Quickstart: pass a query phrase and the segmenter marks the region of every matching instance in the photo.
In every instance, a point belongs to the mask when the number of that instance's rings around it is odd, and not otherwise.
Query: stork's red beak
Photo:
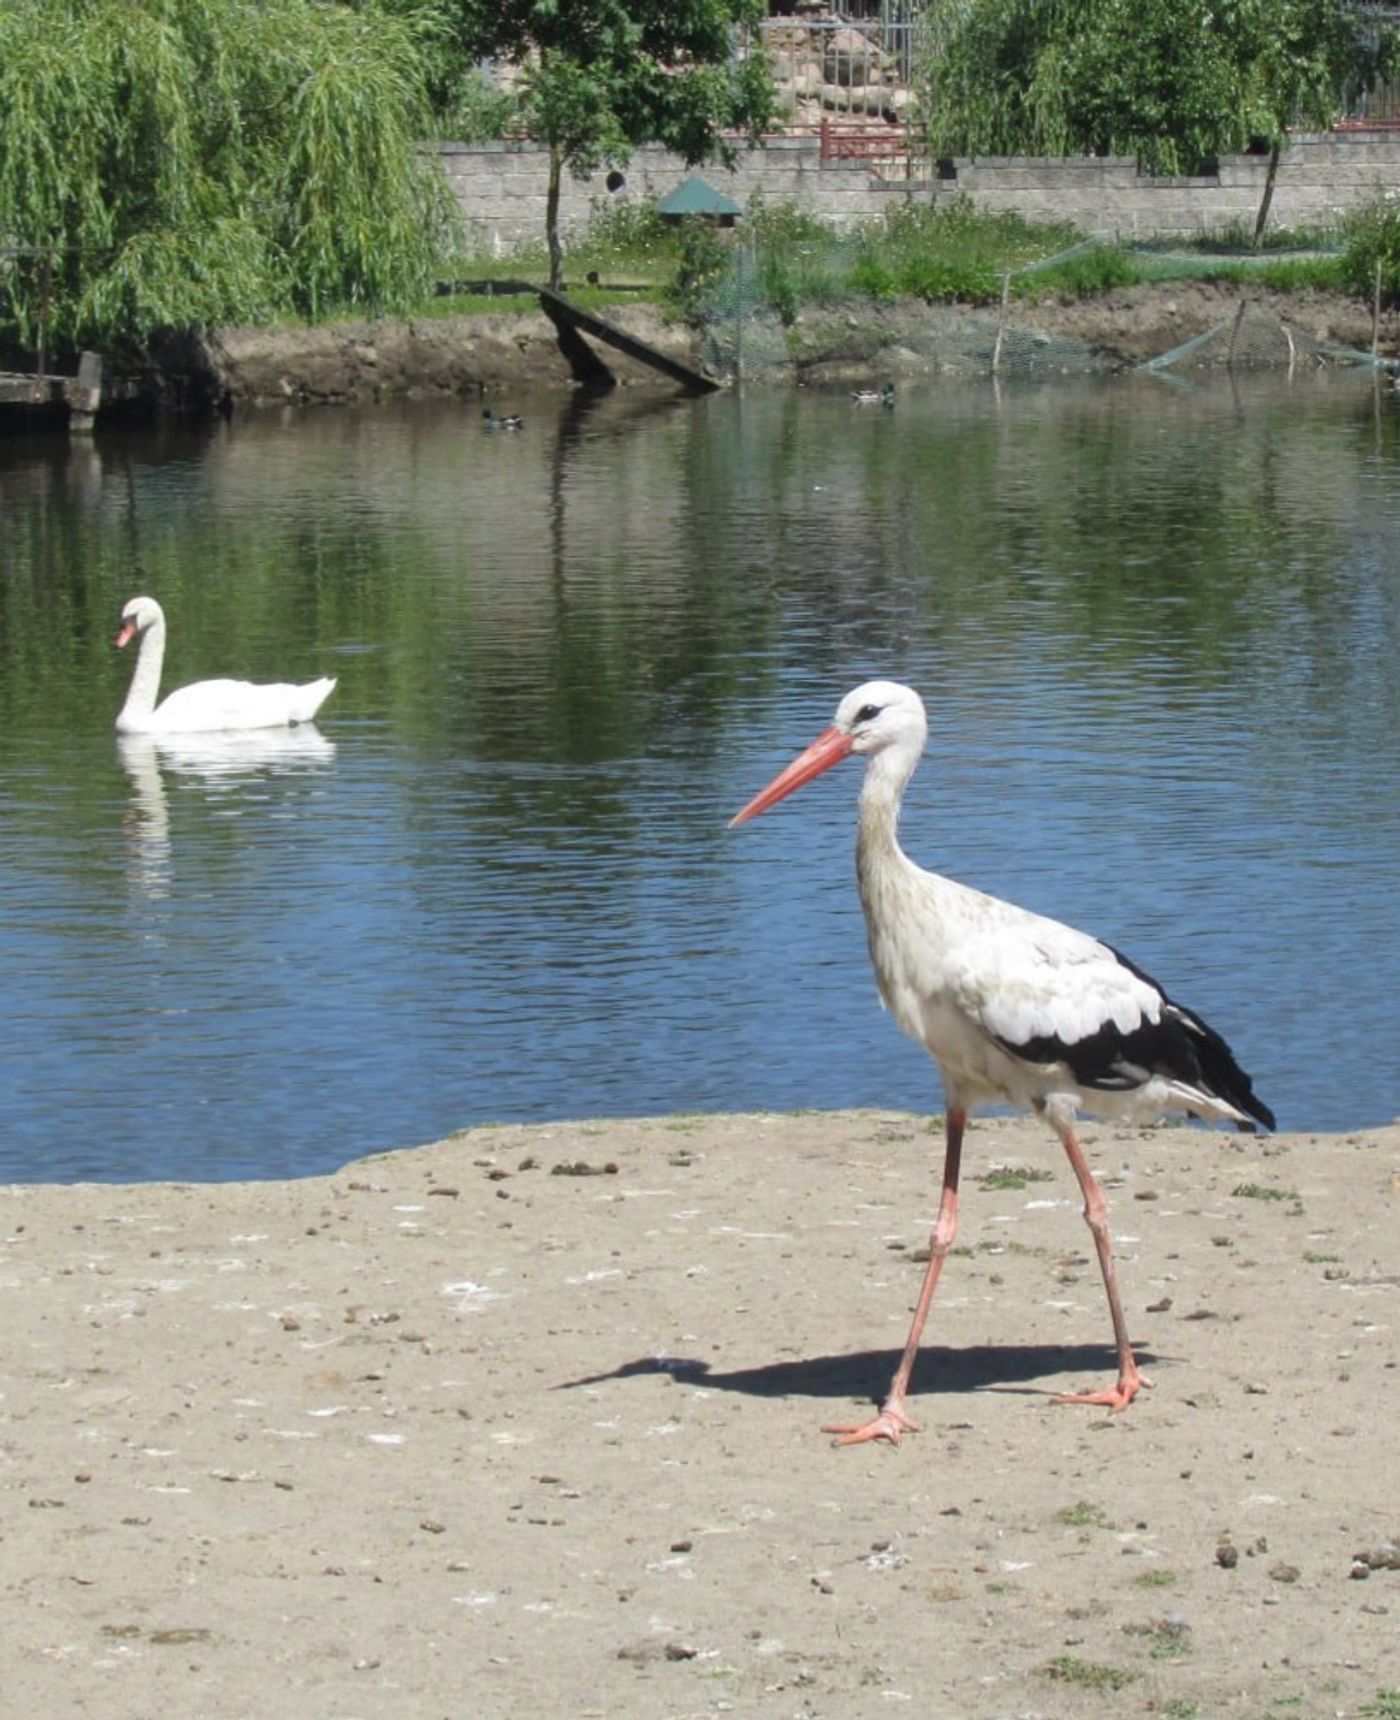
[[[852,736],[832,725],[782,771],[739,812],[730,821],[730,828],[736,827],[761,813],[848,756],[852,749]]]
[[[117,648],[125,647],[136,634],[137,628],[134,621],[126,620],[121,625],[114,642]]]

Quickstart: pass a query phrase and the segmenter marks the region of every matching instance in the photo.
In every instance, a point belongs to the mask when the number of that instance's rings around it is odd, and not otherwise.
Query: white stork
[[[930,1240],[929,1261],[903,1355],[880,1412],[865,1424],[825,1428],[845,1444],[883,1439],[895,1444],[917,1425],[906,1412],[906,1396],[926,1317],[956,1231],[961,1146],[969,1110],[987,1100],[1032,1106],[1057,1133],[1080,1185],[1110,1307],[1118,1358],[1118,1379],[1113,1386],[1056,1400],[1124,1409],[1148,1382],[1137,1369],[1122,1309],[1103,1196],[1075,1134],[1079,1108],[1112,1118],[1156,1119],[1169,1111],[1271,1129],[1276,1121],[1220,1036],[1115,950],[1084,933],[915,866],[898,846],[897,823],[903,791],[925,747],[928,720],[918,694],[898,683],[872,680],[842,699],[832,725],[733,818],[731,828],[756,816],[852,753],[868,760],[859,802],[856,874],[880,996],[904,1031],[925,1046],[939,1068],[946,1096],[946,1151],[941,1202]]]

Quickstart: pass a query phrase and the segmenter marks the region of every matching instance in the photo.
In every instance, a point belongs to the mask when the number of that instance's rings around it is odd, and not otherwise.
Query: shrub
[[[1391,306],[1400,300],[1400,201],[1394,191],[1386,191],[1344,219],[1341,272],[1348,290],[1369,299],[1375,290],[1378,266],[1383,301]]]

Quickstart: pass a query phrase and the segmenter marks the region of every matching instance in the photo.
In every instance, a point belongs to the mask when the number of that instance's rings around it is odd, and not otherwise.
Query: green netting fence
[[[1225,315],[1214,326],[1132,367],[1091,341],[1038,326],[1036,305],[1014,291],[1015,284],[1110,249],[1131,255],[1135,275],[1155,282],[1220,277],[1222,258],[1202,253],[1120,245],[1089,238],[1056,253],[1002,272],[1000,303],[992,306],[929,303],[914,324],[902,317],[881,344],[881,308],[850,288],[849,315],[855,357],[864,339],[870,364],[949,375],[1052,379],[1135,368],[1162,377],[1185,379],[1193,370],[1274,368],[1295,371],[1304,366],[1356,366],[1393,370],[1397,362],[1370,351],[1322,339],[1294,325],[1272,307],[1251,300],[1248,274],[1279,259],[1279,254],[1229,257],[1238,292]],[[804,349],[803,318],[779,315],[761,261],[741,248],[707,294],[703,361],[712,374],[749,380],[802,368],[812,355]],[[839,315],[844,301],[839,254],[824,249],[817,264],[823,275],[818,282],[803,280],[800,260],[787,259],[788,277],[805,306],[814,300]]]

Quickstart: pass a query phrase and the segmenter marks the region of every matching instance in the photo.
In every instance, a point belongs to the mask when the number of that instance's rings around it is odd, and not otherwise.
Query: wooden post
[[[993,376],[998,375],[999,371],[1008,311],[1011,274],[1009,270],[1004,273],[1000,313],[991,366]]]
[[[1373,301],[1373,328],[1371,350],[1373,361],[1378,357],[1379,332],[1381,309],[1382,262],[1379,257],[1376,262]]]
[[[87,434],[92,432],[95,415],[101,403],[103,362],[99,354],[85,351],[81,354],[77,380],[66,385],[65,393],[69,406],[69,428],[71,434]]]
[[[37,338],[37,373],[41,388],[45,378],[47,359],[47,322],[51,290],[53,253],[51,248],[45,248],[41,268],[41,283]]]

